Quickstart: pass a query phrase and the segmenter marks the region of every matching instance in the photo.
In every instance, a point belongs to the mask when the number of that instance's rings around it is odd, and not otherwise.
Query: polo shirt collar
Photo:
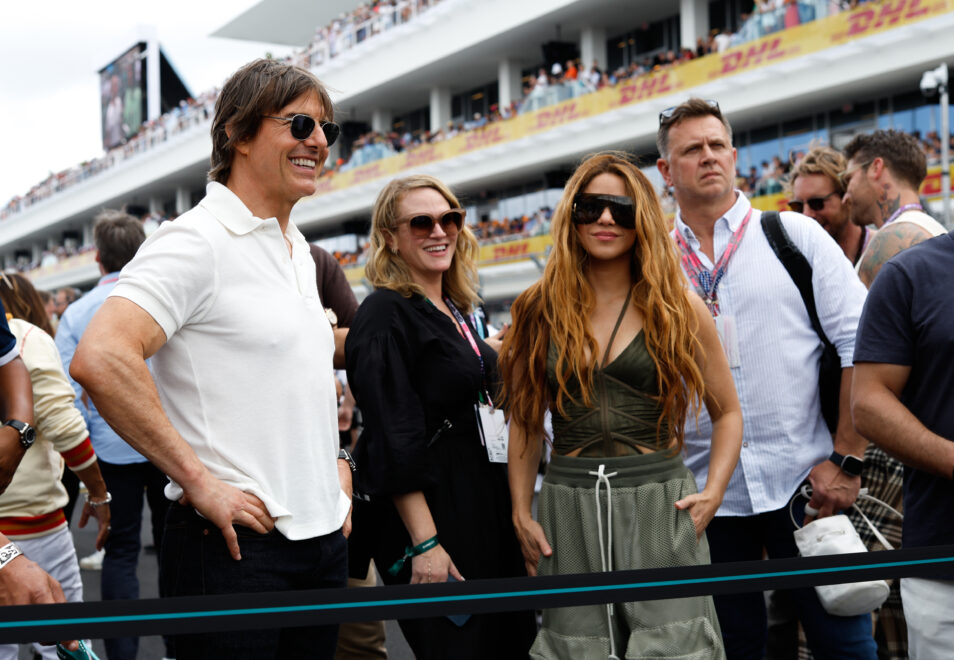
[[[199,204],[208,211],[223,225],[231,232],[238,235],[248,234],[261,226],[268,219],[262,219],[254,216],[237,195],[224,185],[214,181],[207,184],[207,194]]]

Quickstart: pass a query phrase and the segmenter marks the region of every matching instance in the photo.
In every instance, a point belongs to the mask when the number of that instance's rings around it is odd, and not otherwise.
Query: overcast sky
[[[154,26],[163,51],[194,95],[221,83],[242,64],[269,51],[276,55],[288,54],[288,47],[207,37],[258,0],[155,0],[148,2],[124,0],[55,0],[44,2],[4,2],[4,16],[0,23],[0,178],[0,206],[13,196],[22,195],[52,172],[56,172],[102,154],[98,71],[139,40],[140,26]]]

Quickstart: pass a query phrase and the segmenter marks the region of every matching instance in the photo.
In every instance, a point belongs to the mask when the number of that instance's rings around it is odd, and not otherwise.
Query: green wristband
[[[404,556],[395,562],[388,570],[389,575],[395,576],[401,571],[408,559],[426,552],[439,544],[438,536],[436,535],[415,546],[406,546]]]

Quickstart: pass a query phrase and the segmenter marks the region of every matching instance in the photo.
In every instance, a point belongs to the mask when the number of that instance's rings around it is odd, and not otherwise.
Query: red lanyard
[[[692,283],[703,299],[713,316],[717,316],[719,312],[717,293],[718,286],[727,271],[729,261],[736,251],[748,225],[752,212],[751,207],[737,230],[733,233],[725,250],[712,272],[705,268],[696,254],[691,248],[677,229],[675,236],[676,242],[682,254],[681,258],[683,267]]]

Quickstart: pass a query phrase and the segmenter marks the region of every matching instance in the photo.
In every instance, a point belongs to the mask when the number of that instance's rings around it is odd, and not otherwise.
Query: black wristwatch
[[[33,426],[18,420],[12,419],[5,422],[2,426],[9,426],[13,428],[19,433],[20,443],[25,449],[29,449],[34,444],[36,437],[36,432]]]
[[[857,456],[849,455],[842,455],[833,451],[830,456],[829,460],[839,466],[841,470],[850,476],[857,477],[861,475],[863,468],[863,460]]]
[[[348,464],[353,474],[357,470],[357,466],[353,458],[348,450],[344,448],[340,448],[337,459],[341,460],[345,460]]]

